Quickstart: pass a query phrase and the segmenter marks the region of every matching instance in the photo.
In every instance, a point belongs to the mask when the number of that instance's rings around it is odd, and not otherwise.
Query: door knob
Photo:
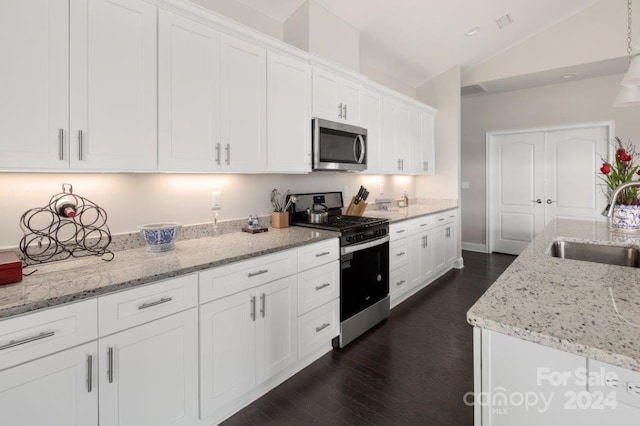
[[[534,202],[538,204],[541,204],[542,202],[542,200],[541,199],[537,199],[535,200],[531,200]]]
[[[550,199],[547,199],[546,202],[548,204],[553,204],[551,203],[556,202]]]

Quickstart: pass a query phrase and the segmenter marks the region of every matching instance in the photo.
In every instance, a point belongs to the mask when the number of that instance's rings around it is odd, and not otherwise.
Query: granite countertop
[[[458,203],[454,200],[441,200],[443,201],[431,202],[424,204],[411,204],[407,207],[400,208],[396,207],[388,210],[371,210],[367,209],[363,215],[370,217],[374,217],[388,219],[392,223],[427,215],[458,208]]]
[[[332,232],[299,227],[291,227],[282,229],[269,228],[269,232],[257,234],[234,232],[208,237],[178,241],[174,250],[162,253],[152,253],[143,248],[130,249],[116,252],[113,260],[108,262],[96,257],[90,257],[27,267],[24,272],[37,271],[31,275],[24,277],[22,282],[0,286],[0,319],[36,310],[92,297],[148,283],[198,271],[327,239],[336,238],[339,234]]]
[[[582,241],[593,243],[629,246],[640,246],[640,235],[612,233],[605,222],[555,219],[546,227],[486,292],[467,313],[467,320],[472,325],[640,372],[640,269],[589,262],[555,258],[547,255],[553,240]]]

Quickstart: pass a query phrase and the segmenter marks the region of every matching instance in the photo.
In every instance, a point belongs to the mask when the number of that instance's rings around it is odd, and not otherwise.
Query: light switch
[[[469,189],[469,182],[464,181],[462,182],[461,183],[461,188],[464,189]]]
[[[211,192],[211,209],[214,210],[220,210],[221,208],[221,192],[213,191],[215,192]]]

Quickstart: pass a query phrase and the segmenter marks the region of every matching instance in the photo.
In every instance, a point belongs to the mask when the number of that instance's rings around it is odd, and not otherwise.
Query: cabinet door
[[[426,111],[420,111],[421,131],[421,144],[422,148],[421,159],[422,173],[430,175],[435,174],[435,117],[433,113]]]
[[[425,233],[419,233],[409,237],[408,258],[407,281],[407,288],[411,288],[416,286],[422,282],[421,265],[423,253]]]
[[[445,262],[449,264],[455,261],[457,257],[457,227],[456,223],[451,223],[445,226],[445,231],[444,235],[445,241]]]
[[[409,118],[409,136],[410,158],[409,164],[410,166],[409,172],[416,174],[420,174],[424,173],[425,164],[423,164],[423,154],[422,131],[422,127],[421,112],[416,108],[411,108]]]
[[[396,122],[395,127],[396,155],[400,162],[400,173],[411,173],[410,154],[409,126],[410,108],[406,105],[398,103],[395,109],[395,118]]]
[[[207,418],[253,388],[255,384],[256,362],[256,349],[255,345],[256,333],[255,321],[256,309],[255,291],[252,289],[211,302],[200,307],[200,419]]]
[[[328,120],[337,121],[342,120],[343,114],[343,104],[339,96],[340,78],[334,74],[314,67],[313,72],[313,117],[323,118]]]
[[[291,276],[256,288],[256,297],[258,306],[256,309],[258,318],[256,322],[257,326],[256,339],[257,369],[257,383],[261,383],[294,363],[297,359],[297,276]]]
[[[134,170],[153,170],[157,168],[157,99],[156,8],[148,3],[140,0],[71,0],[71,53],[70,80],[71,122],[70,127],[71,167],[78,169]]]
[[[445,266],[446,262],[445,233],[445,226],[437,227],[433,232],[433,247],[434,271],[437,273],[443,270]]]
[[[191,425],[197,421],[198,405],[198,322],[197,309],[188,310],[99,340],[100,372],[100,425],[136,426]]]
[[[57,169],[69,167],[68,139],[68,63],[69,11],[68,0],[3,0],[0,4],[0,56],[3,64],[0,68],[0,153],[0,167],[14,169],[35,168]]]
[[[98,394],[96,374],[97,358],[97,344],[94,342],[61,352],[0,372],[0,408],[1,418],[0,423],[13,426],[31,426],[36,425],[59,426],[89,426],[98,424]]]
[[[310,172],[311,168],[311,66],[300,61],[268,51],[267,74],[268,78],[267,87],[267,95],[268,105],[267,112],[268,134],[267,143],[268,149],[267,160],[268,170],[272,172]]]
[[[361,105],[360,98],[362,89],[362,85],[358,83],[344,79],[340,82],[339,93],[340,101],[344,104],[343,115],[343,120],[350,124],[357,125],[361,125]]]
[[[230,171],[258,172],[266,170],[266,50],[250,43],[225,35],[222,42],[222,145],[223,169]]]
[[[434,248],[435,244],[435,235],[433,231],[429,231],[424,234],[424,247],[422,247],[420,263],[420,274],[423,281],[427,280],[430,277],[435,274],[435,260],[434,258],[435,252]]]
[[[383,97],[381,101],[380,139],[382,159],[382,168],[385,173],[396,173],[400,171],[400,160],[396,152],[396,106],[394,102]]]
[[[212,171],[221,166],[220,116],[220,33],[209,27],[172,13],[160,10],[159,15],[158,99],[159,105],[159,169],[165,171]]]
[[[380,96],[374,92],[365,90],[362,94],[361,99],[362,106],[361,121],[361,126],[367,129],[367,168],[366,173],[370,173],[377,174],[382,173],[381,154],[382,147],[380,131],[381,109]]]

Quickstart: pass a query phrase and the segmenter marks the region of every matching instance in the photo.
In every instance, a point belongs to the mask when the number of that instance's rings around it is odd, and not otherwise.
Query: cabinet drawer
[[[434,218],[434,224],[437,225],[448,223],[455,221],[457,217],[458,211],[456,210],[445,211],[447,212],[438,213]]]
[[[339,259],[339,242],[337,238],[312,244],[298,248],[298,271],[302,271]]]
[[[389,254],[390,270],[392,271],[396,269],[401,266],[406,265],[408,261],[408,239],[402,239],[402,240],[390,242],[390,247]]]
[[[97,299],[92,299],[80,302],[29,314],[18,317],[0,321],[0,370],[83,343],[97,338]]]
[[[246,290],[265,283],[294,274],[297,270],[297,250],[288,250],[235,263],[199,273],[200,303],[204,303]]]
[[[300,359],[322,346],[330,343],[333,338],[339,335],[339,298],[317,308],[298,318],[298,327],[299,337],[298,341],[299,357]]]
[[[298,316],[302,315],[338,297],[340,292],[340,266],[337,260],[327,264],[299,273],[298,278]]]
[[[99,315],[99,335],[104,336],[154,320],[197,306],[198,301],[197,292],[198,278],[196,274],[192,274],[163,281],[105,296],[98,299]]]
[[[392,298],[401,294],[408,289],[409,285],[408,270],[408,265],[404,265],[391,272],[390,275],[389,289]]]
[[[421,217],[415,219],[410,222],[410,233],[413,234],[419,233],[424,231],[433,225],[434,225],[434,214],[429,216],[425,216]]]
[[[403,222],[394,223],[390,224],[390,228],[389,233],[391,242],[400,239],[407,237],[409,234],[410,221],[401,221]]]

